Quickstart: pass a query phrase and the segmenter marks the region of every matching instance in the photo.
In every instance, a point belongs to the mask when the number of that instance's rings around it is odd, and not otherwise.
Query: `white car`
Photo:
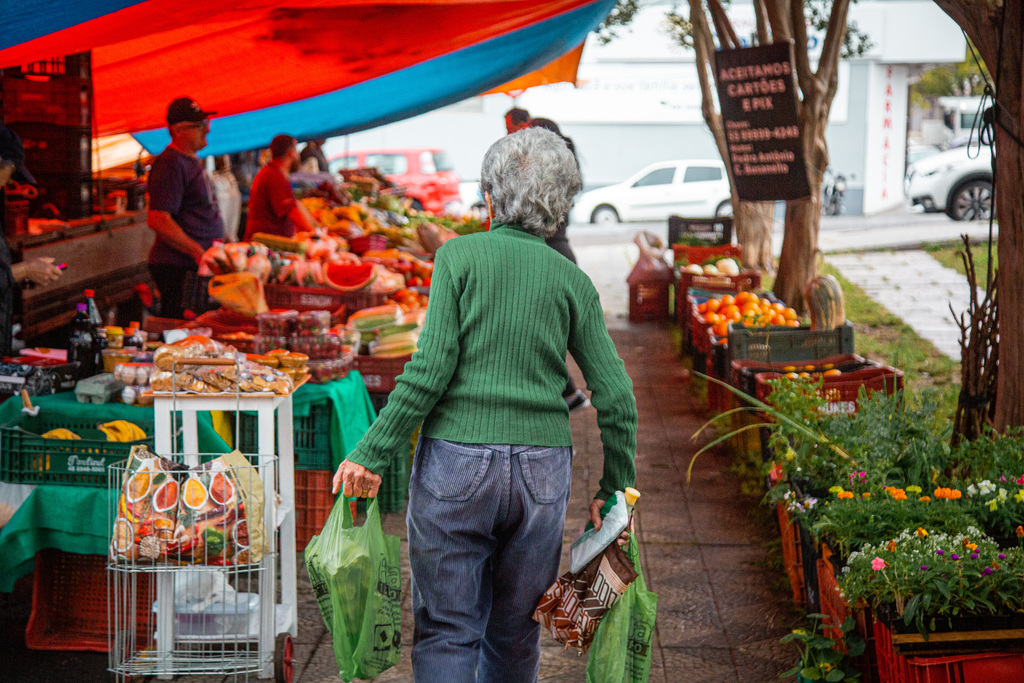
[[[926,212],[945,211],[953,220],[988,220],[992,210],[992,160],[990,148],[983,145],[980,150],[974,146],[957,148],[922,159],[909,167],[904,184],[905,195],[913,205],[921,205]]]
[[[574,222],[590,222],[600,224],[616,223],[620,221],[649,221],[666,220],[671,215],[698,218],[707,218],[731,214],[730,190],[728,176],[721,160],[680,160],[660,162],[648,166],[624,181],[583,193],[575,202],[572,217]]]

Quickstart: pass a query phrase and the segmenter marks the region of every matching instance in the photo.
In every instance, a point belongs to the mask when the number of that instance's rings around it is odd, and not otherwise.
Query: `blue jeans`
[[[572,448],[501,445],[471,445],[421,437],[413,464],[407,519],[415,627],[412,660],[416,683],[528,682],[537,681],[540,655],[540,625],[531,616],[542,594],[557,579],[571,476]]]

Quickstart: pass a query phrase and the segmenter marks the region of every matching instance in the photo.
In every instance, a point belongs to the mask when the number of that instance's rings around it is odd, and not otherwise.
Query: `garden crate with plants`
[[[862,390],[868,394],[878,391],[882,391],[889,395],[903,390],[903,372],[888,366],[871,367],[845,372],[835,367],[818,369],[816,365],[812,363],[805,365],[792,365],[782,367],[783,373],[773,372],[759,373],[755,375],[756,390],[755,395],[758,400],[769,402],[773,388],[770,382],[776,380],[814,379],[820,378],[820,395],[825,401],[824,409],[828,412],[852,414],[857,411],[858,400]]]
[[[925,392],[912,396],[861,391],[856,414],[827,414],[819,380],[773,380],[772,406],[756,405],[774,417],[769,440],[772,473],[778,482],[768,495],[816,541],[827,545],[838,588],[847,602],[867,609],[883,624],[875,633],[881,680],[936,680],[935,675],[966,676],[939,680],[1020,680],[1016,678],[979,678],[969,671],[1010,671],[1024,644],[1024,439],[1024,429],[1001,435],[990,431],[973,440],[950,445],[951,426],[937,406],[938,394]],[[935,657],[964,657],[941,663]]]

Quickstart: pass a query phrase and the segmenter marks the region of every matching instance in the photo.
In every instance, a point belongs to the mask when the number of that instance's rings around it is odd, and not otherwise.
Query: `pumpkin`
[[[845,322],[845,313],[844,296],[839,282],[832,275],[820,275],[811,279],[806,286],[804,293],[810,316],[812,330],[830,330],[842,326]]]

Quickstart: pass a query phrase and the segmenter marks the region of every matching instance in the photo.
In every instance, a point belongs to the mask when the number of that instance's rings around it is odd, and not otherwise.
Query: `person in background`
[[[251,187],[244,241],[249,241],[254,233],[267,233],[291,238],[297,231],[310,232],[315,231],[316,223],[302,204],[296,200],[289,176],[299,168],[299,156],[296,138],[283,134],[275,137],[270,144],[272,159],[256,176]]]
[[[541,626],[531,617],[542,594],[557,578],[572,471],[572,435],[567,407],[559,395],[567,377],[566,354],[571,352],[591,388],[604,450],[603,475],[588,515],[600,529],[600,508],[614,492],[633,485],[638,414],[631,381],[609,335],[597,290],[585,273],[543,243],[567,214],[581,183],[575,161],[560,138],[542,129],[526,129],[497,140],[484,156],[480,178],[492,219],[491,230],[450,240],[437,250],[430,302],[418,347],[377,419],[334,474],[333,489],[347,496],[375,496],[386,468],[398,457],[408,457],[408,439],[417,425],[423,424],[410,481],[407,519],[414,622],[412,662],[416,683],[529,682],[538,680]]]
[[[558,226],[554,234],[546,239],[546,243],[575,264],[577,260],[567,238],[568,216]],[[577,387],[570,376],[564,390],[563,395],[571,412],[588,407],[590,402],[585,393]],[[530,120],[529,127],[536,127],[551,131],[562,139],[572,154],[579,170],[579,162],[572,139],[562,134],[558,126],[554,121],[544,118],[535,118]]]
[[[15,302],[14,293],[26,280],[40,286],[45,286],[57,280],[61,274],[52,257],[36,257],[13,263],[4,231],[0,230],[0,357],[10,355],[12,351],[14,306]],[[24,148],[19,136],[0,122],[0,195],[4,192],[4,188],[11,180],[36,186],[36,181],[26,166]],[[0,216],[6,199],[0,196]]]
[[[528,127],[530,120],[530,116],[527,110],[519,108],[512,108],[505,113],[505,122],[507,133],[511,134]]]
[[[184,287],[190,272],[196,272],[202,256],[215,240],[224,238],[224,226],[211,183],[197,153],[207,146],[207,136],[210,127],[209,118],[217,112],[205,112],[192,98],[180,97],[169,104],[166,119],[172,142],[152,163],[148,183],[150,200],[147,222],[157,235],[148,257],[149,270],[160,294],[162,317],[181,318]]]
[[[300,163],[303,170],[310,172],[320,172],[325,173],[329,172],[328,162],[321,147],[326,143],[326,139],[321,139],[307,142],[300,155]],[[310,160],[314,160],[315,164]]]

